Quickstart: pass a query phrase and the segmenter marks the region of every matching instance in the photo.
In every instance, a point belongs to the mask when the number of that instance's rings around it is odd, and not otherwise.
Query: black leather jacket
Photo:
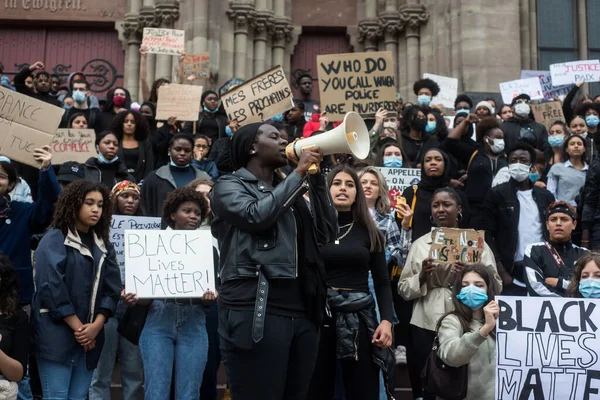
[[[318,244],[324,244],[334,240],[337,234],[337,214],[324,178],[319,174],[302,177],[294,172],[274,187],[260,180],[244,167],[231,174],[222,176],[217,182],[210,195],[213,214],[212,233],[218,238],[220,247],[220,278],[222,283],[232,279],[256,278],[263,273],[267,279],[297,278],[297,246],[296,221],[291,208],[295,201],[307,191],[305,182],[309,183],[310,206],[313,219],[313,230]]]

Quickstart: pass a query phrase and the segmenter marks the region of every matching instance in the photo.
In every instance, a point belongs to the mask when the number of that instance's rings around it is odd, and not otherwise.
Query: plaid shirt
[[[378,228],[384,235],[386,244],[386,261],[388,261],[393,257],[398,267],[403,268],[405,264],[412,241],[412,229],[407,230],[399,229],[394,217],[393,213],[385,214],[377,213],[375,210],[371,209],[371,213]]]

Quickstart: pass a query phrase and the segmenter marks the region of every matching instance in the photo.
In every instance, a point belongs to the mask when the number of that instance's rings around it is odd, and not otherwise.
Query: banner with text
[[[95,133],[93,129],[58,129],[53,138],[51,144],[52,156],[52,164],[59,165],[69,161],[74,161],[80,163],[85,163],[90,157],[97,157],[97,153],[95,145]]]
[[[179,55],[185,51],[185,31],[181,30],[158,28],[143,28],[143,37],[141,46],[145,46],[147,50],[147,53],[156,54]]]
[[[575,84],[580,81],[591,82],[598,82],[600,79],[600,60],[582,60],[572,62],[552,64],[550,67],[551,79],[554,86]]]
[[[207,52],[202,53],[186,55],[183,61],[184,80],[190,80],[210,77],[210,54]]]
[[[13,160],[38,168],[41,164],[33,158],[33,150],[50,144],[58,127],[65,110],[0,86],[0,154],[4,155]]]
[[[321,55],[317,56],[317,62],[321,109],[327,112],[330,121],[342,120],[347,112],[352,111],[359,113],[362,117],[372,118],[379,108],[383,108],[389,111],[396,111],[395,104],[396,98],[395,77],[392,52],[387,51],[383,52],[354,53]]]
[[[389,192],[389,197],[391,202],[392,208],[395,207],[396,202],[396,198],[401,196],[403,192],[406,188],[419,183],[421,175],[421,170],[417,168],[396,168],[378,167],[378,168],[386,180]]]
[[[458,92],[458,79],[454,78],[425,73],[422,78],[427,78],[431,79],[437,83],[440,88],[439,94],[432,99],[431,104],[432,105],[442,104],[445,108],[454,109],[454,102],[457,96]]]
[[[120,270],[122,283],[125,284],[125,266],[124,261],[125,243],[125,230],[161,230],[161,217],[147,217],[123,215],[113,215],[111,223],[110,236],[110,240],[115,250],[117,260]]]
[[[496,400],[542,399],[547,400],[586,400],[598,398],[600,383],[600,339],[597,331],[600,324],[600,300],[577,298],[559,298],[497,296],[496,300],[500,308],[496,333]]]
[[[266,72],[249,80],[242,85],[234,88],[221,96],[224,107],[230,120],[236,119],[240,126],[246,125],[252,123],[265,121],[276,115],[285,112],[293,107],[292,92],[283,70],[280,65]]]
[[[549,132],[551,126],[557,121],[566,122],[563,114],[562,105],[561,101],[554,101],[552,102],[547,102],[539,104],[531,104],[531,109],[534,115],[535,121],[543,124]]]
[[[158,96],[156,120],[167,120],[171,117],[177,117],[177,121],[197,121],[199,116],[201,99],[203,88],[202,86],[194,86],[179,84],[171,84],[163,84],[158,90]]]
[[[553,86],[550,71],[522,70],[520,78],[525,79],[535,77],[539,78],[543,93],[545,99],[553,100],[555,96],[556,97],[562,97],[566,96],[571,89],[572,85]]]
[[[444,263],[452,263],[461,262],[467,264],[472,264],[481,262],[481,258],[484,247],[484,242],[485,232],[466,229],[440,228],[436,228],[431,232],[432,238],[432,244],[430,250],[430,257]]]
[[[513,99],[520,94],[526,94],[530,96],[531,100],[540,100],[544,98],[539,78],[533,76],[532,78],[522,79],[505,82],[499,84],[500,89],[503,101],[506,104],[511,104]]]
[[[139,298],[200,298],[208,290],[215,291],[215,278],[213,258],[213,239],[210,230],[125,230],[125,280],[126,292],[135,292]]]

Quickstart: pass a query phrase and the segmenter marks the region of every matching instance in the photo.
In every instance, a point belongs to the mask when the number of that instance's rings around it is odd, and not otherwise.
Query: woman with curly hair
[[[149,139],[150,129],[146,118],[136,111],[119,112],[115,117],[110,131],[115,134],[119,143],[119,149],[117,155],[124,163],[128,171],[134,178],[138,184],[154,169],[155,165],[154,152],[152,143]]]
[[[112,213],[108,189],[103,184],[80,180],[68,185],[58,199],[51,229],[44,235],[36,251],[36,292],[33,299],[31,315],[35,347],[44,399],[86,399],[94,371],[102,351],[104,340],[103,326],[115,310],[121,290],[121,280],[114,249],[109,240]]]
[[[432,98],[438,95],[440,91],[439,85],[433,80],[428,78],[424,78],[419,80],[414,83],[413,88],[414,93],[417,97],[418,104],[422,107],[427,107],[430,105]]]
[[[198,398],[204,370],[207,361],[208,345],[204,307],[212,305],[216,299],[216,294],[208,289],[201,298],[173,299],[156,299],[151,302],[146,321],[139,340],[139,346],[143,361],[145,381],[145,400],[163,400],[169,398],[173,382],[175,399],[187,399]],[[191,187],[182,187],[172,191],[167,197],[163,205],[162,221],[167,230],[196,230],[208,213],[208,203],[205,196]]]

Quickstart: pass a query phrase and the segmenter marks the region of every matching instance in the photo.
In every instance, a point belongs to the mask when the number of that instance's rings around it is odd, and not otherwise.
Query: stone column
[[[234,21],[234,76],[241,79],[246,79],[251,78],[251,76],[247,76],[246,59],[248,47],[247,38],[248,40],[248,27],[252,19],[253,9],[253,5],[246,3],[231,2],[230,7],[227,11],[228,16]]]
[[[285,16],[285,0],[274,0],[273,6],[275,19],[274,19],[272,31],[272,66],[276,66],[279,65],[283,67],[285,62],[285,51],[286,43],[291,40],[291,31],[292,33],[291,19]]]
[[[251,22],[251,25],[254,30],[254,74],[257,75],[265,71],[267,68],[266,62],[267,40],[268,31],[271,31],[273,27],[273,12],[267,9],[266,0],[256,0],[256,9],[253,14],[253,18]]]
[[[531,40],[530,36],[529,13],[529,0],[519,0],[519,8],[520,38],[520,49],[522,69],[531,69],[530,46]]]
[[[192,42],[192,49],[193,53],[204,52],[208,50],[208,38],[207,40],[208,31],[209,0],[189,0],[193,2],[193,14],[192,33],[193,37]]]
[[[420,78],[420,68],[419,61],[420,57],[419,44],[419,29],[420,25],[426,23],[429,17],[427,13],[424,5],[416,4],[416,0],[409,0],[409,4],[404,5],[400,10],[400,18],[406,25],[406,46],[407,68],[407,81],[408,87],[412,86],[414,82]]]
[[[397,90],[399,91],[399,73],[400,67],[398,64],[398,36],[405,28],[404,23],[401,19],[397,11],[396,11],[390,7],[390,3],[395,3],[395,1],[388,0],[386,4],[386,10],[380,14],[380,22],[384,36],[385,51],[392,51],[392,58],[395,64],[395,82]]]
[[[530,55],[531,53],[530,68],[533,70],[538,70],[539,64],[538,40],[537,29],[537,17],[536,0],[529,0],[530,8],[529,12],[530,28]],[[584,1],[584,14],[585,12],[585,0]],[[584,30],[586,26],[584,21]],[[587,53],[585,57],[587,59]]]
[[[137,99],[140,88],[140,58],[139,49],[142,37],[142,31],[141,31],[137,13],[139,12],[140,4],[140,0],[132,0],[130,10],[125,16],[125,21],[122,26],[124,36],[127,41],[126,61],[125,70],[125,86],[132,96]]]
[[[175,23],[179,18],[179,8],[177,0],[158,0],[155,10],[158,22],[160,20],[160,27],[165,28],[172,29]],[[173,77],[173,60],[176,59],[178,63],[178,57],[176,56],[160,54],[156,58],[156,74],[157,78],[169,78],[170,81]]]
[[[156,19],[154,5],[154,0],[143,0],[143,5],[138,16],[139,29],[143,32],[143,28],[148,27],[158,27],[159,21]],[[146,79],[151,86],[155,80],[155,70],[156,54],[147,54],[147,74]],[[141,92],[139,97],[141,98]]]

